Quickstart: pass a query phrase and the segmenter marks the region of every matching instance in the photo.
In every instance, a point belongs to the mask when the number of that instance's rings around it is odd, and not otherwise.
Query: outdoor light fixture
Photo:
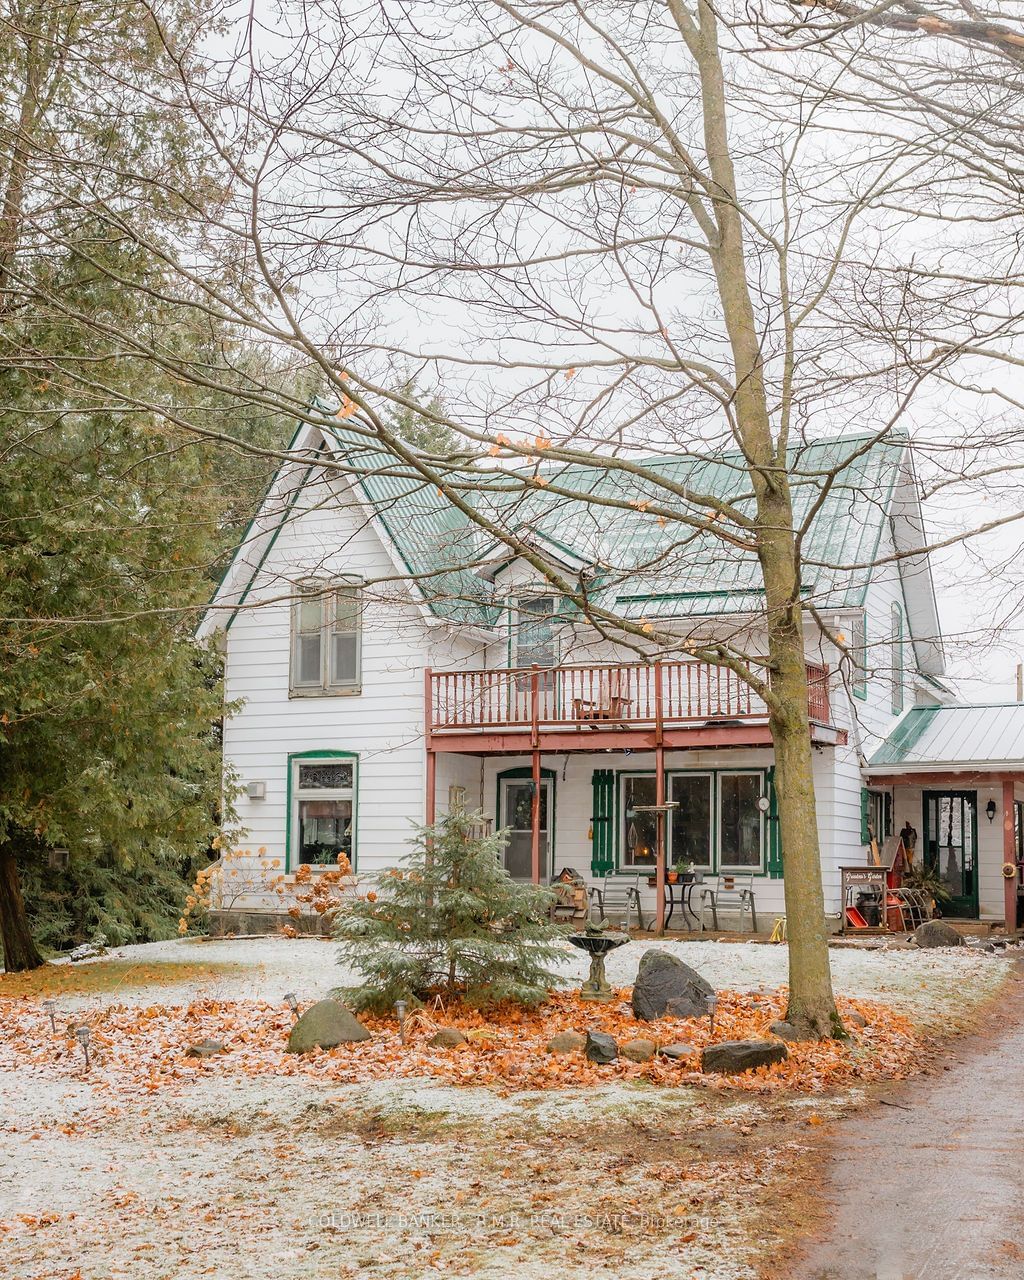
[[[986,805],[986,814],[990,822],[992,822],[996,814],[997,808],[996,802],[991,798]]]
[[[285,994],[283,998],[291,1010],[297,1021],[298,1015],[298,1001],[295,993],[290,992]]]
[[[48,1015],[51,1023],[51,1032],[56,1033],[55,1018],[55,1009],[56,1005],[54,999],[46,999],[42,1001],[42,1006]]]
[[[85,1025],[81,1025],[75,1029],[75,1037],[82,1046],[85,1058],[85,1064],[87,1070],[90,1066],[89,1050],[90,1032],[89,1027]]]
[[[717,1007],[718,999],[717,995],[712,993],[705,997],[705,1003],[710,1022],[710,1034],[714,1036],[715,1020],[715,1016]]]
[[[395,1002],[395,1009],[399,1022],[399,1033],[401,1042],[404,1046],[406,1042],[405,1027],[405,1019],[407,1008],[407,1002],[404,1000],[399,1000]]]

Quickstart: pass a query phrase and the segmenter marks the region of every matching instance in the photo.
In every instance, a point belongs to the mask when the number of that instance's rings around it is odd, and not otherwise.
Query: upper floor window
[[[891,709],[894,715],[901,713],[904,707],[905,666],[904,655],[904,634],[903,613],[899,604],[894,603],[892,607],[891,620],[891,684],[892,696]]]
[[[511,659],[513,667],[528,667],[535,665],[541,668],[550,668],[558,664],[558,656],[555,624],[556,602],[554,595],[523,594],[517,597],[513,603]]]
[[[292,611],[291,670],[291,689],[294,694],[311,694],[331,692],[359,693],[361,684],[361,655],[362,597],[360,583],[350,581],[338,583],[308,582],[301,585]]]
[[[867,614],[862,611],[855,616],[851,629],[850,653],[852,661],[852,691],[857,698],[864,699],[867,695]]]

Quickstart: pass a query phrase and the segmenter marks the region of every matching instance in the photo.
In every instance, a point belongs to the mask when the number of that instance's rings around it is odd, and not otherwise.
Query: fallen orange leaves
[[[536,1090],[589,1087],[615,1080],[642,1080],[660,1086],[697,1085],[768,1093],[782,1090],[818,1094],[858,1081],[906,1078],[917,1071],[925,1043],[908,1018],[879,1003],[840,998],[841,1013],[860,1012],[868,1025],[851,1029],[851,1040],[791,1044],[788,1061],[735,1077],[705,1076],[696,1070],[697,1055],[678,1063],[660,1057],[639,1064],[622,1059],[599,1067],[578,1054],[554,1055],[545,1052],[549,1039],[560,1031],[604,1030],[622,1042],[639,1037],[690,1044],[698,1051],[712,1040],[708,1019],[666,1018],[651,1024],[634,1020],[625,990],[609,1005],[586,1004],[574,993],[558,993],[536,1010],[506,1005],[488,1013],[451,1006],[443,1012],[428,1010],[407,1019],[407,1044],[402,1046],[394,1017],[365,1017],[373,1039],[303,1056],[285,1052],[293,1017],[288,1009],[263,1001],[198,999],[186,1006],[111,1007],[87,1015],[101,1053],[90,1074],[92,1082],[152,1092],[210,1075],[289,1076],[344,1083],[399,1077],[429,1077],[453,1084]],[[50,1033],[48,1020],[38,1005],[0,999],[5,1036],[0,1046],[0,1061],[32,1064],[51,1073],[80,1076],[85,1068],[76,1042]],[[785,1008],[785,991],[770,993],[720,992],[714,1041],[764,1037]],[[440,1024],[459,1027],[469,1040],[456,1051],[427,1045]],[[227,1051],[210,1058],[186,1058],[188,1046],[207,1038],[223,1042]]]

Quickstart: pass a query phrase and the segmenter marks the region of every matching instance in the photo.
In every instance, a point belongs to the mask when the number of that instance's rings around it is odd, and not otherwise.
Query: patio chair
[[[705,931],[706,908],[710,906],[715,931],[719,930],[718,911],[720,907],[739,906],[739,927],[742,932],[744,916],[748,909],[750,913],[752,930],[757,933],[757,922],[753,882],[754,872],[745,873],[719,873],[714,886],[703,886],[700,891],[700,932]]]
[[[577,696],[572,698],[573,718],[578,721],[620,721],[628,716],[628,710],[632,700],[623,695],[621,673],[617,671],[601,673],[596,686],[592,689],[587,689],[588,697]]]
[[[631,913],[635,910],[639,928],[644,930],[644,923],[640,893],[640,875],[626,876],[606,874],[599,883],[591,886],[589,893],[591,915],[594,915],[594,906],[597,902],[600,919],[607,919],[610,911],[616,914],[624,913],[624,929],[629,933]]]

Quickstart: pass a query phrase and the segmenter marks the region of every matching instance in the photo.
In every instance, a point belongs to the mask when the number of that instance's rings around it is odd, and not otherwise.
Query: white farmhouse
[[[264,849],[292,875],[300,865],[329,866],[343,851],[361,877],[396,865],[413,827],[459,804],[509,832],[504,858],[512,876],[545,882],[567,867],[592,883],[611,874],[637,882],[651,911],[659,818],[650,807],[667,800],[663,840],[668,864],[692,864],[710,884],[722,873],[752,884],[762,923],[782,914],[785,855],[777,837],[773,753],[764,705],[730,670],[690,659],[686,648],[718,638],[764,654],[762,594],[756,560],[719,533],[693,533],[648,511],[652,502],[686,504],[627,471],[549,466],[530,489],[493,480],[471,498],[493,523],[601,605],[631,619],[670,626],[680,647],[655,664],[602,637],[599,627],[565,602],[523,554],[514,554],[403,464],[325,415],[323,425],[303,425],[216,594],[199,632],[223,645],[227,701],[242,704],[224,725],[225,762],[244,788],[238,805],[247,850]],[[1024,707],[963,708],[943,683],[943,654],[929,565],[921,555],[922,522],[907,441],[848,437],[805,444],[795,456],[797,518],[812,511],[803,551],[816,794],[827,910],[840,913],[840,867],[864,863],[871,833],[882,840],[907,823],[919,833],[918,850],[946,879],[954,899],[946,914],[999,919],[1016,910],[1017,872],[1002,874],[1021,849],[1024,790]],[[644,460],[681,495],[686,487],[744,502],[745,474],[739,457],[697,460],[691,456]],[[247,905],[270,911],[276,899],[256,894]]]

